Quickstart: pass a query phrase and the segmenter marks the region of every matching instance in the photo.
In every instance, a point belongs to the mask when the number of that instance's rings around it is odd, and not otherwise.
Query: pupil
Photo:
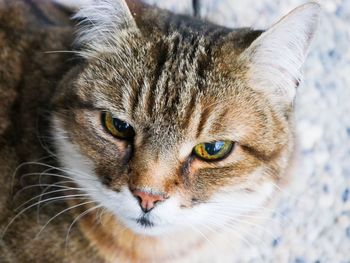
[[[218,142],[209,143],[205,143],[205,148],[206,152],[210,155],[214,155],[220,152],[220,151],[223,147],[225,143],[226,142],[220,141],[216,141]]]
[[[123,132],[127,130],[129,128],[129,124],[125,122],[118,119],[114,119],[113,122],[115,127],[118,131]]]

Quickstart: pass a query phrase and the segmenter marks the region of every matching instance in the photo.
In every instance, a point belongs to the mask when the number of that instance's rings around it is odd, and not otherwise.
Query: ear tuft
[[[301,69],[309,50],[310,45],[317,29],[320,11],[320,6],[316,3],[309,3],[298,7],[284,17],[261,35],[242,53],[240,58],[248,65],[248,80],[252,88],[267,93],[270,98],[278,103],[291,103],[295,96],[296,89],[301,77]]]
[[[78,12],[72,17],[78,21],[78,31],[76,41],[77,44],[90,51],[94,50],[97,51],[102,51],[113,43],[115,43],[114,40],[118,41],[117,39],[122,33],[135,31],[137,28],[136,24],[126,3],[124,0],[90,0],[82,3]]]

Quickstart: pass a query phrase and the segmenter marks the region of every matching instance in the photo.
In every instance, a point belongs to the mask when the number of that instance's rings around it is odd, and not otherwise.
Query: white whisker
[[[35,237],[36,239],[39,236],[46,227],[46,226],[50,224],[50,222],[51,222],[60,215],[70,210],[87,204],[94,203],[94,201],[88,201],[86,202],[85,202],[75,205],[71,207],[69,207],[61,211],[54,216],[50,218],[47,222],[40,230]]]
[[[103,206],[101,205],[97,205],[93,207],[88,209],[76,217],[70,225],[67,232],[65,241],[66,243],[66,248],[68,244],[69,235],[72,228],[76,222],[82,218],[82,217],[96,209],[100,208],[101,207]]]
[[[4,239],[3,238],[5,234],[8,229],[17,218],[30,209],[35,206],[41,203],[53,200],[67,199],[77,197],[89,196],[88,194],[84,195],[83,194],[81,195],[71,195],[56,197],[49,198],[33,204],[23,209],[14,216],[6,226],[2,232],[1,234],[1,238],[0,239]],[[16,209],[15,210],[16,212]]]

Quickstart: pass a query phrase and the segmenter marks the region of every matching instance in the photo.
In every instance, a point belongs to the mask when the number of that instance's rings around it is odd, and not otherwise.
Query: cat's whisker
[[[69,169],[66,168],[66,169],[43,163],[31,161],[32,162],[27,162],[23,163],[18,166],[17,167],[14,173],[14,175],[17,174],[18,170],[24,166],[27,165],[36,165],[51,168],[55,171],[60,171],[67,174],[71,174],[80,175],[84,177],[85,176],[89,177],[89,174],[84,173],[80,171],[77,171]],[[96,181],[98,181],[97,178]],[[91,178],[90,180],[92,180]]]
[[[251,213],[265,213],[269,214],[265,216],[270,217],[266,219],[272,222],[272,220],[277,223],[279,223],[278,218],[282,219],[281,225],[294,222],[293,221],[293,219],[279,212],[274,209],[271,209],[263,205],[258,206],[254,206],[240,205],[236,207],[232,206],[232,202],[229,198],[227,201],[223,200],[220,200],[220,202],[214,201],[205,202],[214,205],[218,210],[225,211],[226,211],[228,206],[231,209],[233,209],[238,212]],[[273,218],[273,214],[277,216],[277,218]],[[255,216],[250,216],[253,217]],[[284,224],[282,223],[285,222]]]
[[[16,176],[19,170],[20,169],[26,165],[29,165],[33,163],[40,163],[38,162],[43,158],[41,158],[37,160],[39,161],[26,162],[24,162],[20,164],[17,166],[12,174],[11,185],[11,190],[12,192],[14,188],[15,180]],[[46,156],[45,159],[47,158]]]
[[[43,174],[47,174],[50,170],[51,172],[51,168],[48,168],[46,169],[42,172],[39,174],[39,184],[43,183],[42,182],[42,178]],[[21,177],[21,181],[22,179],[24,177]]]
[[[190,227],[190,228],[198,233],[212,246],[214,250],[218,250],[218,249],[214,243],[201,231],[192,224],[188,223],[186,225]]]
[[[24,191],[35,187],[44,187],[48,188],[51,187],[68,188],[72,187],[64,184],[67,184],[72,183],[74,186],[74,188],[78,188],[76,185],[76,181],[80,181],[80,180],[73,180],[69,177],[64,176],[55,174],[48,174],[51,176],[55,176],[57,177],[70,179],[71,180],[60,181],[50,184],[46,183],[42,183],[31,185],[26,186],[21,188],[21,189],[16,192],[13,198],[16,199],[19,194]],[[95,189],[89,189],[81,187],[79,188],[84,191],[91,190],[93,191]],[[32,173],[35,174],[37,173]],[[30,174],[32,174],[31,172]]]
[[[26,182],[25,181],[27,178],[28,177],[34,174],[38,176],[40,176],[40,173],[29,173],[21,175],[20,180],[19,178],[19,183],[21,187],[22,185],[21,189],[25,188],[27,186],[23,186],[26,185],[28,186]],[[38,184],[38,185],[43,184],[43,183],[39,181]]]
[[[205,203],[207,203],[212,205],[212,206],[220,211],[226,211],[229,206],[230,209],[234,209],[235,212],[240,212],[248,214],[244,216],[248,217],[252,217],[253,218],[257,216],[251,215],[247,215],[250,213],[266,213],[269,215],[266,215],[266,219],[271,220],[273,220],[272,216],[273,214],[278,216],[280,218],[284,220],[282,221],[292,222],[291,218],[281,213],[280,213],[273,209],[271,209],[262,205],[258,206],[237,205],[236,207],[232,205],[232,201],[230,200],[226,200],[228,201],[221,200],[220,202],[214,201],[209,201]]]
[[[69,189],[69,187],[64,185],[60,185],[68,182],[72,182],[70,181],[62,181],[52,184],[38,184],[30,185],[23,187],[19,190],[17,191],[13,197],[13,199],[19,198],[18,197],[23,191],[37,187],[51,187],[60,188]]]
[[[58,156],[51,150],[49,145],[46,144],[46,141],[45,141],[37,135],[37,138],[40,144],[40,145],[51,157],[52,158],[56,160],[59,160]]]
[[[284,195],[288,197],[288,199],[291,199],[295,201],[293,202],[301,202],[299,203],[305,204],[305,203],[301,197],[302,196],[297,196],[294,194],[293,194],[286,189],[283,189],[274,182],[271,182],[271,183],[275,188],[276,190],[280,192]]]
[[[255,247],[246,237],[248,233],[247,232],[242,230],[242,228],[237,229],[231,227],[237,225],[233,225],[229,228],[234,231],[231,231],[231,233],[235,235],[245,243],[249,247],[253,249],[257,249]],[[209,224],[199,223],[202,227],[208,228],[207,229],[215,234],[222,234],[221,231],[225,230],[225,228],[226,224],[220,225],[213,217],[213,220],[210,220],[210,224],[217,227],[217,229],[216,229],[209,226],[207,225]],[[225,239],[230,243],[231,243],[231,238],[227,237],[229,236],[224,236]],[[259,255],[261,263],[262,262],[263,262],[261,255]]]
[[[37,201],[41,202],[42,198],[46,195],[49,195],[49,193],[51,194],[51,193],[56,190],[54,190],[50,192],[48,193],[45,191],[48,191],[51,187],[52,186],[47,186],[42,192],[39,196],[38,194],[39,200]],[[41,208],[41,204],[42,203],[38,204],[37,209],[37,220],[39,223],[40,219],[40,210],[42,207]],[[64,192],[72,191],[72,189],[59,189],[55,191],[58,193],[63,191]],[[78,191],[79,191],[81,190],[76,190]],[[73,189],[74,190],[75,192],[75,189]],[[51,203],[50,201],[49,203]]]
[[[50,54],[65,53],[71,53],[80,55],[81,53],[80,51],[70,50],[52,50],[50,51],[45,51],[42,53],[46,54]]]
[[[26,177],[35,175],[40,176],[48,176],[60,178],[70,179],[72,182],[73,183],[77,181],[98,181],[90,178],[86,178],[77,176],[78,177],[73,179],[73,178],[68,176],[54,173],[49,173],[45,172],[47,173],[27,173],[22,175],[21,178],[26,178]]]
[[[44,209],[44,207],[49,206],[54,203],[63,202],[64,202],[66,206],[68,203],[68,201],[72,200],[76,201],[80,200],[82,201],[91,200],[89,196],[84,196],[80,197],[66,198],[57,199],[46,202],[41,203],[40,205],[40,209],[37,210],[37,222],[39,223],[41,221],[40,218],[40,210]]]
[[[50,154],[50,157],[55,159],[58,160],[58,156],[51,150],[49,145],[45,142],[47,141],[42,140],[39,130],[39,119],[40,117],[47,118],[51,113],[50,111],[46,111],[46,115],[40,114],[38,116],[36,120],[36,136],[39,142],[41,147],[48,153]]]
[[[66,199],[64,198],[56,200],[50,200],[52,201],[42,203],[40,209],[42,209],[47,206],[51,205],[52,203],[63,202],[67,203],[67,201],[72,200],[87,200],[89,199],[90,201],[90,197],[88,196],[82,196],[82,197],[66,198]]]
[[[88,194],[73,194],[71,195],[67,195],[51,197],[37,202],[24,209],[26,212],[28,208],[32,208],[32,207],[45,202],[48,201],[62,199],[70,197],[74,197],[91,196]],[[17,211],[25,205],[20,205],[13,210],[16,211]],[[19,213],[21,214],[23,210]],[[28,201],[25,202],[28,203]]]
[[[294,200],[296,202],[304,202],[302,198],[299,196],[297,196],[286,189],[281,188],[276,182],[272,181],[269,183],[271,183],[276,191],[278,191],[283,195],[287,196],[290,199]],[[269,174],[273,175],[274,172],[271,169],[267,168],[266,169],[266,173]]]
[[[14,209],[15,211],[21,208],[36,199],[39,199],[40,202],[44,196],[49,195],[55,193],[63,192],[68,191],[73,189],[57,189],[59,190],[54,190],[49,192],[45,192],[31,198],[20,205]]]
[[[243,232],[241,228],[239,229],[235,229],[231,228],[231,230],[235,230],[230,232],[235,235],[241,240],[249,247],[253,249],[255,249],[254,245],[246,238],[247,233],[246,232],[242,233],[240,232]],[[206,224],[202,223],[200,223],[201,226],[206,228],[207,229],[211,232],[215,234],[221,234],[223,233],[219,233],[224,230],[224,229],[223,225],[219,225],[216,221],[215,219],[213,220],[212,220],[211,224],[216,226],[218,228],[216,229],[215,229],[211,227]],[[231,237],[227,236],[224,236],[224,237],[228,242],[230,244],[232,243],[232,248],[235,248],[234,244],[232,242]],[[261,262],[263,262],[262,259],[263,258],[260,258]]]
[[[218,207],[227,208],[227,206],[228,204],[230,208],[240,209],[240,210],[249,212],[252,211],[262,211],[274,213],[275,211],[276,213],[275,209],[273,209],[266,207],[262,205],[254,205],[250,206],[244,205],[238,205],[237,203],[237,207],[233,206],[232,204],[232,200],[220,200],[220,202],[215,202],[217,201],[212,202],[210,201],[204,203],[211,204]]]
[[[276,235],[275,235],[270,231],[266,229],[258,223],[254,223],[254,221],[250,220],[242,220],[240,216],[239,217],[235,216],[228,216],[228,218],[226,218],[230,221],[226,221],[224,224],[224,226],[226,226],[230,227],[240,225],[240,226],[244,224],[248,226],[252,229],[253,228],[258,229],[269,235],[272,238],[276,238]],[[221,212],[216,211],[215,214],[219,214]],[[260,218],[253,218],[251,219],[256,219],[261,220]],[[249,231],[246,232],[249,233]],[[242,216],[244,216],[243,214]],[[214,220],[215,222],[215,219]],[[238,223],[240,224],[237,224]]]
[[[84,190],[86,190],[79,187],[71,187],[71,188],[67,190],[68,189],[60,189],[56,191],[68,191],[66,192],[74,190],[81,191],[84,193],[85,193]],[[51,188],[51,186],[47,186],[42,192],[42,194],[40,196],[39,201],[41,201],[43,197],[47,190]],[[39,223],[39,218],[41,206],[40,203],[37,207],[37,219]],[[92,188],[91,191],[94,191]],[[68,177],[67,177],[68,179],[70,178]]]
[[[227,199],[229,200],[225,201],[227,200],[213,201],[206,201],[205,204],[209,204],[218,207],[227,208],[228,203],[229,205],[229,207],[232,208],[240,210],[249,212],[250,211],[262,211],[260,210],[273,212],[276,210],[268,208],[261,205],[246,205],[236,204],[232,204],[232,200]]]
[[[77,216],[70,225],[67,231],[66,237],[65,240],[66,246],[68,246],[69,235],[71,231],[72,228],[76,222],[89,213],[103,206],[101,205],[97,205],[95,206],[90,208],[86,210]]]
[[[98,218],[101,225],[102,223],[102,217],[108,212],[106,208],[104,207],[102,207],[99,212],[98,214]]]
[[[254,212],[263,212],[261,211],[268,212],[274,212],[274,210],[273,209],[269,209],[265,207],[262,205],[255,205],[250,206],[244,205],[232,204],[232,200],[231,202],[227,201],[223,201],[219,202],[205,202],[205,204],[210,204],[211,207],[221,209],[224,211],[228,210],[226,209],[231,209],[228,211],[241,212],[251,213]],[[229,203],[229,207],[228,205]]]
[[[14,221],[24,213],[33,207],[39,204],[40,203],[46,202],[52,200],[67,200],[70,198],[78,197],[82,197],[85,195],[65,195],[67,196],[62,196],[49,198],[33,204],[23,209],[15,215],[5,227],[2,232],[0,236],[0,240],[3,239],[3,238],[7,231]],[[17,209],[13,210],[16,211],[16,210]]]
[[[237,225],[234,223],[238,223],[247,225],[258,229],[262,231],[268,235],[268,236],[272,238],[276,238],[276,235],[275,235],[270,231],[266,229],[260,225],[256,223],[251,222],[251,221],[236,219],[232,218],[230,222],[225,223],[226,226]]]
[[[33,201],[34,200],[39,198],[39,201],[41,201],[42,197],[46,195],[49,195],[53,193],[65,192],[72,191],[81,191],[85,189],[79,188],[63,188],[65,189],[60,189],[51,191],[49,192],[45,192],[45,191],[38,195],[34,197],[33,197],[20,205],[13,210],[15,211],[19,209],[29,203]],[[48,189],[52,186],[50,185],[45,189]],[[87,193],[83,193],[85,196],[85,194],[88,195]],[[91,189],[92,191],[94,190],[92,189]]]
[[[276,219],[269,217],[271,216],[256,215],[241,213],[236,212],[238,211],[232,211],[228,212],[226,211],[222,211],[222,209],[220,209],[215,211],[216,214],[220,214],[221,215],[231,217],[229,216],[236,217],[240,217],[249,219],[253,219],[269,221],[273,221]]]
[[[94,203],[94,201],[88,201],[86,202],[80,203],[76,205],[74,205],[63,210],[58,213],[49,219],[45,224],[40,230],[35,237],[36,239],[41,234],[46,227],[48,225],[56,218],[62,214],[68,211],[81,206],[88,204]]]
[[[278,222],[272,218],[267,216],[265,217],[258,215],[260,216],[251,215],[247,215],[239,213],[238,214],[236,210],[232,210],[231,213],[226,210],[220,209],[222,208],[217,208],[214,212],[215,215],[220,215],[225,217],[228,221],[223,225],[229,226],[232,224],[239,223],[248,225],[254,227],[258,228],[263,231],[267,233],[271,237],[275,238],[275,235],[272,234],[272,232],[268,231],[258,224],[252,222],[252,219],[259,220],[267,221],[269,220]],[[247,216],[249,220],[242,220],[247,217],[244,216]],[[214,220],[214,224],[215,222],[215,218],[213,218]]]
[[[278,222],[278,220],[273,218],[273,215],[275,215],[286,223],[292,223],[293,221],[293,219],[275,210],[271,209],[269,209],[263,206],[257,207],[252,207],[248,210],[245,208],[243,208],[239,207],[235,208],[231,206],[230,205],[230,209],[234,209],[236,213],[237,212],[240,212],[249,213],[245,216],[254,218],[256,216],[252,215],[247,215],[250,213],[267,213],[266,217],[268,217],[266,219],[271,221],[274,220],[274,222]],[[227,210],[227,207],[225,203],[221,203],[221,204],[218,203],[214,208],[216,207],[219,210],[223,211]]]

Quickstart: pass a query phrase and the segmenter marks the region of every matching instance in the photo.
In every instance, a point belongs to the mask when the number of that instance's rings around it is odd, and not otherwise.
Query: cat
[[[242,231],[277,197],[279,186],[286,180],[295,154],[295,136],[293,120],[293,109],[296,91],[301,77],[301,69],[316,31],[320,9],[317,3],[304,4],[289,13],[266,31],[245,28],[231,29],[129,0],[99,0],[85,3],[74,16],[75,25],[69,18],[71,10],[48,1],[0,0],[0,184],[0,216],[3,235],[0,244],[0,262],[238,262]]]

